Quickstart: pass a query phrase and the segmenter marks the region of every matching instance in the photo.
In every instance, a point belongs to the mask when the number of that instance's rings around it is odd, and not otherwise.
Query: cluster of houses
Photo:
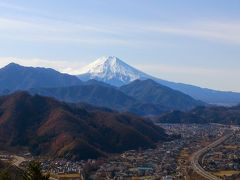
[[[145,179],[150,179],[163,178],[172,179],[176,173],[177,163],[177,157],[179,153],[182,148],[183,144],[182,140],[174,140],[176,141],[167,142],[160,144],[154,149],[141,150],[137,151],[133,150],[132,151],[128,151],[118,156],[113,157],[100,166],[95,175],[97,177],[107,178],[112,179],[114,178],[119,179],[130,179],[134,178]]]
[[[204,155],[203,160],[203,167],[207,170],[213,172],[233,172],[233,174],[240,174],[240,133],[236,133],[236,134],[226,141],[221,145],[212,149],[210,149],[208,153]]]

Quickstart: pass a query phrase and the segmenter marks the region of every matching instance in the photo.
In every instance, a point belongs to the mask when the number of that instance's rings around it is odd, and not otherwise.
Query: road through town
[[[221,179],[215,176],[209,172],[205,171],[201,166],[199,162],[200,158],[210,149],[215,147],[219,145],[225,141],[232,136],[232,133],[228,133],[230,134],[227,134],[217,140],[205,147],[195,153],[194,154],[191,159],[191,163],[194,170],[197,173],[203,177],[209,180],[219,180]]]

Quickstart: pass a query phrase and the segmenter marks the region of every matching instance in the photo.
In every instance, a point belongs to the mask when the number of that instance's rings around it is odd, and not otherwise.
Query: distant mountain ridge
[[[218,91],[180,83],[176,83],[163,80],[150,76],[128,65],[121,60],[115,57],[111,56],[102,58],[88,66],[82,69],[82,74],[77,77],[71,75],[60,73],[52,69],[48,68],[40,68],[26,67],[22,66],[12,63],[0,69],[0,95],[10,93],[19,90],[26,90],[34,88],[49,88],[77,86],[83,83],[90,83],[92,82],[82,82],[80,79],[84,81],[91,80],[95,80],[99,81],[98,84],[105,85],[103,86],[113,85],[117,88],[130,83],[138,79],[142,80],[151,79],[160,84],[181,92],[190,96],[197,100],[199,100],[210,104],[225,105],[232,105],[239,104],[240,100],[240,93]],[[101,84],[100,81],[104,83]],[[96,81],[94,82],[96,85]]]
[[[118,87],[124,85],[128,84],[133,81],[138,79],[142,80],[151,79],[163,85],[182,92],[183,93],[189,95],[197,100],[200,100],[207,103],[212,104],[228,105],[232,105],[240,103],[240,93],[219,91],[208,89],[182,83],[171,82],[157,78],[140,71],[133,67],[125,63],[117,57],[111,56],[107,57],[107,56],[98,59],[94,62],[87,66],[83,68],[78,76],[81,80],[85,81],[91,79],[95,79]]]
[[[187,95],[182,93],[179,91],[174,90],[168,87],[162,85],[150,79],[146,80],[136,80],[124,86],[120,87],[120,90],[126,94],[144,103],[148,103],[155,104],[158,106],[163,106],[170,110],[190,110],[195,107],[205,105],[205,103],[198,101]]]
[[[158,103],[143,101],[142,99],[138,99],[123,92],[119,88],[100,81],[91,80],[83,82],[74,76],[60,73],[52,69],[46,68],[40,68],[26,67],[11,63],[0,70],[0,95],[9,94],[16,91],[23,90],[29,91],[32,94],[37,94],[50,97],[53,97],[59,100],[72,103],[79,103],[83,102],[91,104],[95,106],[105,107],[122,112],[130,112],[139,115],[158,115],[162,113],[173,109],[176,110],[183,110],[191,108],[193,106],[198,104],[193,99],[192,104],[185,104],[180,107],[175,106],[177,98],[172,98],[168,105],[170,104],[173,106],[168,106],[164,103]],[[120,71],[116,66],[118,63],[123,64],[120,60],[116,59],[115,60],[109,59],[109,64],[111,61],[111,69],[116,69],[113,71]],[[174,91],[169,88],[165,88],[162,86],[157,89],[165,89],[165,94],[160,97],[165,98],[164,96],[172,97]],[[151,85],[152,91],[154,91],[155,87]],[[178,95],[182,96],[183,94],[179,92]],[[187,100],[190,97],[184,96]],[[107,63],[106,68],[109,68]],[[183,99],[184,102],[187,102]]]
[[[240,125],[240,106],[238,105],[239,106],[229,107],[214,106],[210,107],[198,107],[188,112],[175,111],[167,113],[162,115],[158,118],[155,119],[156,122],[165,123],[198,123],[200,124],[215,123],[227,125]]]
[[[139,115],[158,115],[168,110],[163,106],[158,106],[153,104],[147,103],[143,103],[137,100],[132,97],[125,94],[114,87],[102,85],[98,83],[94,84],[93,82],[89,84],[88,83],[78,86],[63,87],[57,88],[44,88],[32,89],[28,90],[32,95],[36,94],[44,96],[53,97],[59,100],[72,103],[87,103],[95,106],[102,107],[110,108],[110,109],[122,112],[130,112]]]
[[[10,63],[10,64],[0,69],[0,90],[5,91],[10,91],[10,92],[18,90],[26,90],[31,88],[52,87],[61,87],[66,86],[77,85],[81,84],[81,82],[77,77],[70,75],[61,73],[55,70],[48,68],[42,68],[36,67],[38,68],[30,67],[25,67],[14,63]]]
[[[157,83],[152,80],[136,80],[128,85],[118,88],[96,81],[88,81],[79,86],[75,86],[55,88],[43,88],[33,89],[27,90],[32,94],[37,94],[45,96],[53,97],[57,99],[62,101],[76,103],[83,102],[94,105],[94,106],[105,107],[122,112],[130,112],[135,114],[144,116],[149,115],[158,115],[164,112],[174,110],[189,110],[193,108],[205,104],[195,100],[189,96],[182,93],[161,85]]]

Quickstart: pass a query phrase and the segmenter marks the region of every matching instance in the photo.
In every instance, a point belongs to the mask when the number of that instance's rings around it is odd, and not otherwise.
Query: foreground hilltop
[[[164,130],[156,126],[150,122],[136,116],[99,109],[92,107],[90,109],[83,105],[78,107],[74,105],[71,106],[53,99],[36,95],[32,96],[25,92],[19,92],[11,95],[0,97],[0,147],[11,148],[19,148],[28,147],[31,152],[35,154],[63,156],[70,158],[80,159],[95,158],[103,156],[107,153],[119,152],[132,149],[154,147],[156,142],[165,140],[169,137],[164,133]]]

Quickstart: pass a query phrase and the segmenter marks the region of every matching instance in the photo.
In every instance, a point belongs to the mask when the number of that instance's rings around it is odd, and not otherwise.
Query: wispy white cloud
[[[190,38],[197,38],[203,40],[207,40],[224,42],[236,44],[240,44],[240,22],[224,22],[212,21],[200,22],[202,21],[191,23],[191,22],[176,26],[170,24],[162,25],[157,22],[153,24],[144,23],[144,24],[127,23],[117,24],[109,26],[109,24],[94,25],[83,23],[70,23],[63,21],[57,21],[45,20],[37,21],[4,18],[0,18],[0,26],[1,38],[9,38],[18,40],[33,41],[39,42],[40,41],[50,42],[74,43],[99,44],[105,44],[133,46],[143,46],[147,44],[155,45],[160,42],[158,37],[162,35],[175,35]],[[156,39],[148,38],[148,36],[156,35]]]
[[[239,27],[240,23],[238,24],[227,24],[229,23],[222,24],[219,26],[217,22],[215,27],[211,26],[213,27],[208,26],[211,24],[214,24],[214,22],[208,22],[205,24],[200,23],[200,24],[194,27],[185,28],[181,28],[167,29],[168,32],[168,29],[170,33],[174,33],[177,34],[192,37],[196,37],[211,40],[216,40],[225,42],[229,43],[240,44],[240,34]]]
[[[30,21],[15,19],[4,18],[0,18],[0,38],[5,39],[17,40],[34,42],[57,43],[79,43],[97,45],[114,45],[135,46],[137,42],[137,44],[146,43],[139,40],[133,42],[130,40],[115,37],[114,35],[115,31],[107,28],[87,25],[81,24],[76,23],[76,24],[58,21],[52,21],[54,22],[49,21],[39,22]]]
[[[155,22],[154,24],[152,23],[146,23],[142,24],[130,23],[126,25],[125,24],[125,29],[127,29],[130,31],[135,31],[145,33],[166,34],[186,37],[193,38],[198,38],[204,40],[220,41],[229,43],[240,44],[240,21],[232,21],[210,20],[204,21],[202,20],[197,20],[193,22],[192,21],[186,22],[180,23],[182,24],[177,23],[173,24],[169,23],[170,24]]]
[[[110,25],[108,21],[102,21],[99,19],[95,21],[90,21],[86,18],[81,18],[82,22],[67,21],[53,15],[38,9],[30,8],[6,1],[7,2],[0,2],[0,8],[5,8],[22,12],[24,14],[20,20],[18,17],[12,18],[0,18],[0,28],[1,38],[9,38],[18,40],[24,37],[25,41],[33,41],[58,42],[67,43],[65,42],[80,43],[85,43],[94,45],[104,43],[109,45],[144,46],[147,44],[156,45],[160,42],[158,36],[173,35],[189,38],[195,38],[203,40],[217,41],[225,43],[240,44],[240,21],[233,21],[235,20],[225,21],[216,19],[208,20],[204,20],[198,19],[193,21],[189,19],[180,23],[172,22],[164,23],[160,21],[151,23],[146,21],[134,22],[127,20],[123,21],[119,20],[116,22],[112,19]],[[156,35],[156,38],[147,38],[152,35]]]
[[[22,11],[27,12],[25,11],[30,12],[28,11],[30,10],[25,7],[17,5],[12,3],[6,2],[0,2],[0,7],[9,9]]]
[[[13,2],[5,1],[1,1],[0,4],[0,9],[3,8],[9,12],[19,13],[22,16],[29,17],[33,16],[53,18],[52,14],[54,13],[48,13],[42,9],[36,8],[38,9],[34,8],[21,5],[24,3],[18,4]]]

